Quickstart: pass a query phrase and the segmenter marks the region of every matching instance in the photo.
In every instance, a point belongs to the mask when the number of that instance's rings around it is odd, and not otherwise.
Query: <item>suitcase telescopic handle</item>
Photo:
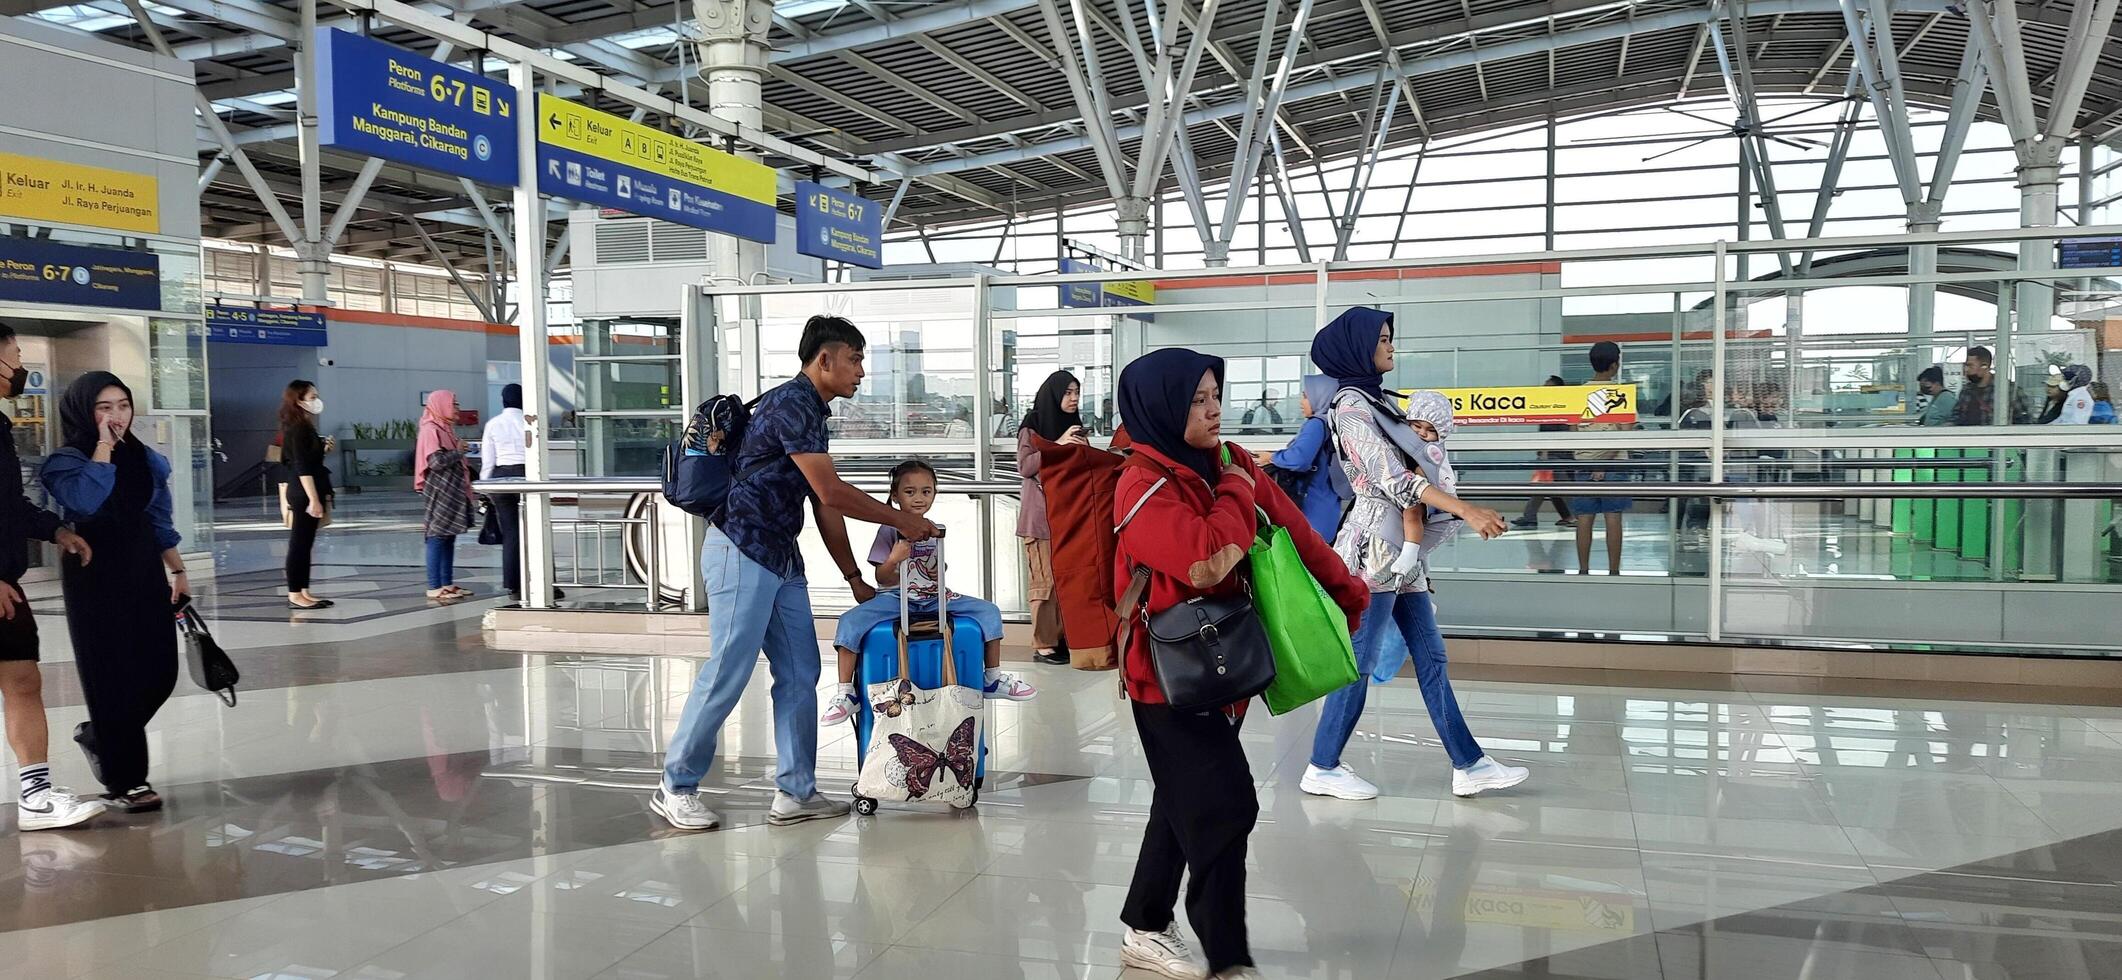
[[[945,686],[956,686],[956,681],[953,635],[948,612],[948,590],[944,581],[946,562],[943,527],[937,524],[937,535],[932,539],[935,543],[936,572],[934,582],[937,591],[938,613],[938,631],[942,636],[943,656],[943,682]],[[910,570],[902,564],[899,587],[900,607],[899,650],[900,678],[910,682],[909,641],[912,629],[909,582]],[[906,565],[915,562],[909,543],[910,552]]]

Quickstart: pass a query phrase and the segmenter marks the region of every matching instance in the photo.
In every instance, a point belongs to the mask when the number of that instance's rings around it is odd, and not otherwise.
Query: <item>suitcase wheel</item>
[[[858,795],[854,797],[854,809],[859,815],[866,816],[874,815],[878,809],[878,800]]]

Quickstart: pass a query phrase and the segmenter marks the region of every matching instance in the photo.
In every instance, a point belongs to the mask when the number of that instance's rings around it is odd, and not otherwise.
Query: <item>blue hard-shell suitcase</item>
[[[909,627],[903,620],[888,621],[873,628],[863,637],[855,680],[861,694],[855,719],[858,741],[858,769],[868,753],[874,712],[868,697],[869,685],[897,678],[899,672],[898,633],[903,628],[910,629],[907,659],[914,686],[930,690],[941,685],[943,678],[942,650],[944,646],[935,613],[913,616]],[[951,615],[956,678],[961,686],[979,690],[985,681],[984,639],[977,623],[966,615]],[[983,726],[976,755],[974,802],[985,777],[986,732]],[[877,811],[878,800],[854,794],[856,812],[867,816]]]

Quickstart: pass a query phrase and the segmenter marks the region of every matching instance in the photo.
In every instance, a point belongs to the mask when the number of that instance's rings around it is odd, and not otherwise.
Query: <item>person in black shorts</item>
[[[53,829],[81,824],[105,810],[100,800],[78,798],[51,785],[48,762],[48,726],[42,694],[38,630],[32,611],[18,584],[27,567],[27,543],[30,538],[52,541],[85,564],[90,560],[89,546],[54,514],[31,503],[24,494],[21,464],[13,438],[11,418],[0,412],[0,699],[7,740],[19,767],[20,788],[17,827],[23,831]],[[14,328],[0,322],[0,397],[12,398],[22,393],[28,375]]]

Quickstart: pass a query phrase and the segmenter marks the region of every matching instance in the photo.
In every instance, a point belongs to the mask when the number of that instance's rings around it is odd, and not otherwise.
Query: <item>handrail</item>
[[[2122,498],[2122,483],[2079,483],[2045,482],[2005,483],[1962,482],[1921,484],[1888,482],[1817,483],[1775,483],[1564,482],[1515,484],[1463,483],[1458,486],[1461,496],[1471,499],[1521,498],[1535,496],[1593,497],[1814,499],[1943,497],[1948,498],[2075,499]],[[476,481],[473,489],[486,493],[553,494],[623,494],[660,492],[661,482],[652,478],[612,478],[608,479],[531,481],[510,479]],[[964,496],[1011,495],[1021,491],[1019,480],[954,482],[945,493]],[[859,488],[872,491],[888,489],[884,480],[859,478],[848,481]],[[1918,461],[1880,460],[1884,464]]]

